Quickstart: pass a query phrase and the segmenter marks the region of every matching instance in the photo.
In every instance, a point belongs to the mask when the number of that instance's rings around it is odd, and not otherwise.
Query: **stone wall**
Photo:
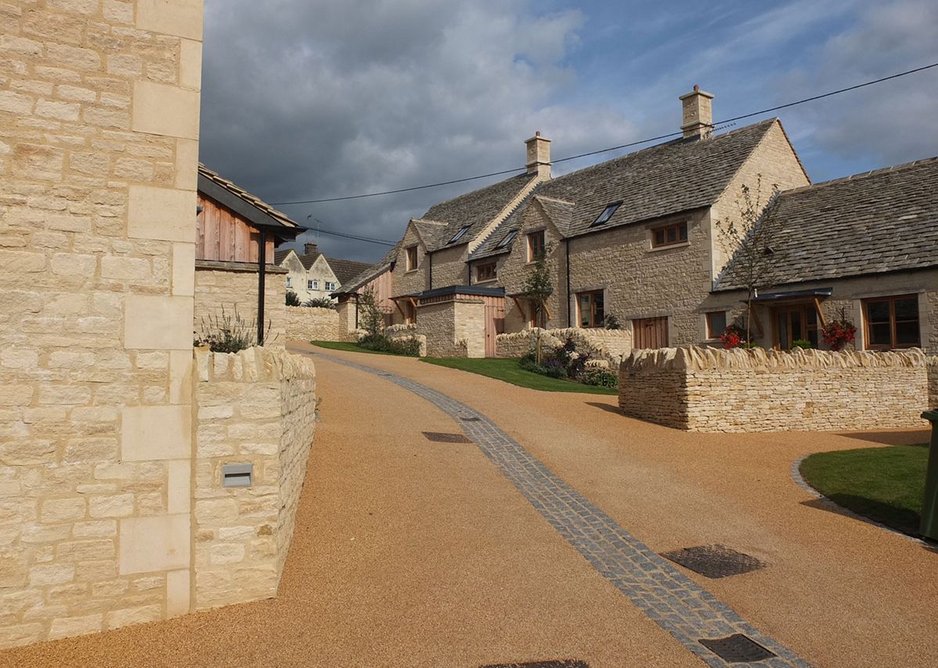
[[[477,358],[485,356],[484,322],[484,302],[480,299],[469,297],[457,297],[451,300],[420,305],[418,309],[417,328],[418,333],[426,337],[426,354],[435,357],[470,357]]]
[[[625,329],[616,330],[573,328],[542,330],[535,328],[519,332],[496,335],[496,357],[520,358],[533,349],[535,337],[538,331],[541,333],[541,345],[554,349],[563,346],[567,338],[573,338],[579,349],[589,352],[593,357],[606,360],[614,367],[630,354],[632,344],[631,333]]]
[[[927,359],[928,396],[929,397],[928,404],[928,408],[938,409],[938,356],[929,356]]]
[[[194,541],[193,564],[195,578],[193,610],[275,596],[289,546],[315,424],[315,375],[312,361],[276,349],[252,348],[236,354],[211,353],[206,347],[196,350],[196,397],[197,407],[193,529]],[[253,465],[253,478],[251,487],[223,487],[223,468],[226,464]]]
[[[211,321],[226,316],[234,318],[235,311],[246,329],[256,332],[258,281],[257,266],[245,263],[226,263],[197,261],[195,276],[195,304],[193,322],[194,337],[199,338],[207,331],[212,330]],[[283,279],[284,269],[268,266],[265,296],[265,347],[284,347],[287,338],[286,321],[285,290]]]
[[[130,1],[10,1],[0,4],[0,279],[4,289],[0,304],[0,647],[60,638],[189,612],[192,327],[202,24],[201,0]]]
[[[927,402],[926,356],[918,349],[899,352],[832,352],[812,350],[787,352],[737,349],[725,350],[691,347],[636,351],[619,366],[619,404],[626,415],[689,431],[724,432],[809,430],[836,431],[924,427],[920,415]]]
[[[347,339],[347,335],[343,336],[340,332],[339,312],[335,309],[302,307],[285,307],[285,340],[299,340],[308,342],[313,340],[328,341],[343,341]]]
[[[419,345],[419,350],[418,354],[421,358],[427,356],[427,339],[426,335],[418,333],[418,329],[416,324],[400,324],[388,326],[384,331],[385,336],[391,340],[402,341],[416,340]]]

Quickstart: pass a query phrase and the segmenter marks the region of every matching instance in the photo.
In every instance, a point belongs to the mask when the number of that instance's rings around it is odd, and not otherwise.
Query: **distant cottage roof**
[[[304,229],[284,214],[254,195],[200,163],[198,169],[198,189],[199,193],[227,207],[239,215],[252,226],[265,229],[282,239],[293,239]]]
[[[351,294],[355,292],[363,286],[393,266],[400,249],[400,242],[388,251],[388,252],[382,259],[366,268],[348,281],[340,283],[340,290],[331,294],[336,295]]]
[[[572,237],[710,206],[718,200],[740,168],[778,120],[771,119],[703,140],[678,139],[635,152],[537,184],[533,194],[565,237]],[[494,246],[506,233],[520,224],[520,217],[512,215],[497,228],[470,259],[496,254]],[[609,220],[600,227],[590,227],[606,207],[615,202],[622,202]]]
[[[341,286],[372,266],[368,263],[350,260],[327,257],[325,258]]]
[[[771,241],[771,262],[763,281],[766,287],[787,284],[938,266],[938,157],[781,192],[765,210],[759,224],[776,224],[778,228]],[[732,262],[718,279],[715,290],[737,289],[744,286],[737,263]]]

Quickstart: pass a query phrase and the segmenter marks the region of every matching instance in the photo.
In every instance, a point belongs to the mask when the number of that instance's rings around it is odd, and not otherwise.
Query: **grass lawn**
[[[571,381],[553,378],[521,369],[518,365],[518,359],[486,358],[475,359],[459,358],[423,358],[423,362],[466,371],[493,378],[519,386],[542,391],[557,392],[571,392],[613,395],[619,394],[616,389],[585,385]]]
[[[348,342],[318,341],[311,341],[310,343],[316,346],[324,348],[351,352],[366,353],[380,355],[396,355],[393,353],[380,351],[376,351],[363,348],[354,343]]]
[[[859,514],[908,534],[918,535],[928,452],[927,445],[893,446],[811,454],[802,462],[800,468],[801,474],[809,484],[834,502]]]

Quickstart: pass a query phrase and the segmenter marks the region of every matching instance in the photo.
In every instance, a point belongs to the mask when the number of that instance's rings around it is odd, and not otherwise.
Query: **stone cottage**
[[[884,350],[917,347],[938,352],[938,201],[934,195],[938,179],[938,157],[781,192],[767,208],[757,224],[772,232],[764,247],[755,293],[751,329],[757,344],[788,350],[796,340],[808,341],[813,347],[825,347],[819,331],[828,321],[844,317],[857,327],[855,345],[858,350]],[[719,277],[703,308],[721,323],[744,318],[748,289],[745,258],[736,257]]]
[[[774,189],[787,190],[811,183],[777,118],[721,134],[713,132],[711,95],[696,88],[682,97],[682,138],[550,179],[550,142],[539,134],[527,141],[528,172],[435,206],[408,224],[393,266],[392,300],[397,304],[394,322],[414,323],[429,335],[445,321],[447,330],[478,354],[493,355],[495,334],[535,326],[601,328],[612,315],[631,336],[635,347],[658,347],[713,340],[721,331],[703,306],[731,251],[720,244],[716,224],[740,219],[738,201],[745,186],[764,207]],[[525,280],[537,258],[544,255],[554,289],[542,311],[523,295]],[[432,326],[421,327],[421,313],[433,313]],[[470,318],[478,324],[458,324],[460,318]],[[446,349],[460,355],[460,346]]]
[[[295,292],[301,304],[316,299],[331,299],[333,293],[339,292],[344,285],[370,267],[369,263],[329,257],[318,251],[318,245],[314,243],[305,243],[302,254],[292,249],[276,251],[275,264],[287,272],[284,290]]]

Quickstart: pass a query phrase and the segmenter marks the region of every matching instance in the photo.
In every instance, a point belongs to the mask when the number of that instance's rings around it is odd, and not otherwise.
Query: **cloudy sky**
[[[397,189],[523,167],[525,139],[538,130],[551,139],[554,159],[672,132],[680,127],[680,96],[696,83],[714,95],[714,118],[726,119],[938,61],[938,4],[931,0],[793,0],[769,3],[722,0],[605,0],[206,0],[201,158],[208,166],[272,203],[328,198]],[[938,67],[913,75],[766,116],[779,115],[814,182],[938,154],[938,125],[934,122]],[[385,240],[398,240],[409,218],[420,216],[431,204],[493,182],[489,179],[395,195],[338,202],[279,206],[301,224]],[[330,256],[372,261],[385,254],[387,247],[322,234],[317,239]],[[618,155],[610,153],[554,166],[555,175]]]

